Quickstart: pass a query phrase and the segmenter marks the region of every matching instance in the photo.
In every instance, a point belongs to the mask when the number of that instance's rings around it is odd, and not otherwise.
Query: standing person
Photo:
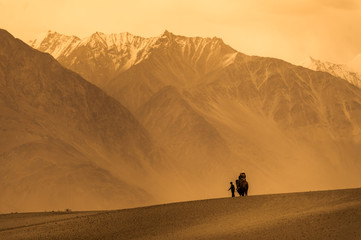
[[[233,182],[230,182],[231,185],[229,189],[228,188],[228,192],[230,189],[232,193],[232,197],[235,197],[235,193],[234,195],[235,189],[235,185],[234,187]]]

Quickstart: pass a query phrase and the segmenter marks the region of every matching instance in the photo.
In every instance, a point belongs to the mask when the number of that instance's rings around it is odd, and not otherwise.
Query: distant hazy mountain
[[[207,182],[203,187],[207,188],[211,181],[218,175],[216,182],[211,183],[212,187],[216,186],[222,182],[220,176],[224,173],[226,176],[227,167],[230,163],[230,151],[225,140],[221,136],[215,127],[210,124],[203,116],[196,111],[191,106],[178,91],[176,88],[169,86],[163,88],[138,110],[137,114],[138,118],[150,132],[160,145],[162,145],[169,155],[173,156],[176,165],[184,179],[195,181],[192,185],[196,186],[198,182]]]
[[[268,58],[250,57],[237,52],[217,38],[189,38],[166,32],[159,37],[145,39],[128,34],[108,35],[98,33],[71,45],[68,52],[58,55],[57,59],[65,66],[78,72],[100,87],[130,109],[144,125],[156,141],[171,156],[175,156],[179,172],[183,175],[190,169],[195,172],[204,173],[211,172],[213,164],[204,164],[204,161],[212,163],[221,162],[229,169],[228,176],[236,175],[242,168],[248,171],[254,192],[291,191],[309,189],[354,186],[359,179],[357,171],[361,169],[358,157],[360,153],[360,90],[344,81],[324,73],[311,71],[279,60]],[[50,42],[58,42],[51,37],[61,35],[50,33],[42,40],[36,40],[39,46],[50,46]],[[213,173],[212,187],[227,175],[227,171],[219,168],[220,177]],[[203,181],[204,177],[195,175],[192,182]],[[330,181],[331,175],[338,175],[340,180],[336,182]],[[52,52],[45,47],[43,51]],[[198,167],[203,164],[206,168]]]
[[[189,184],[189,189],[199,189],[194,185],[207,179],[209,193],[227,194],[221,187],[227,185],[227,176],[230,181],[243,169],[248,173],[248,178],[252,184],[251,193],[275,192],[359,186],[361,165],[359,157],[361,153],[361,90],[341,79],[322,72],[317,72],[276,59],[247,56],[238,52],[227,45],[220,38],[207,38],[178,36],[166,31],[161,36],[152,38],[140,38],[127,33],[119,34],[110,34],[94,33],[90,38],[59,41],[70,38],[51,32],[43,38],[32,42],[32,46],[49,53],[58,49],[54,55],[63,65],[77,72],[115,98],[128,108],[147,129],[155,141],[172,159],[182,180]],[[223,167],[215,166],[218,161]]]
[[[301,65],[305,67],[316,71],[320,71],[327,72],[337,77],[339,77],[346,80],[356,86],[360,88],[361,88],[361,73],[356,71],[356,66],[358,66],[358,61],[356,57],[350,64],[338,64],[327,62],[323,62],[319,60],[314,59],[310,56],[309,59],[301,64]]]
[[[151,176],[152,165],[155,167],[161,165],[161,160],[147,132],[126,108],[95,86],[86,81],[77,74],[63,67],[49,55],[33,49],[4,30],[0,30],[0,190],[0,211],[64,210],[65,208],[86,209],[120,208],[154,203],[154,196],[143,182]],[[151,184],[152,180],[146,180]]]
[[[68,68],[74,70],[118,100],[134,113],[139,113],[140,119],[155,140],[174,161],[177,171],[197,173],[198,174],[187,174],[184,181],[192,185],[195,193],[194,198],[201,193],[205,196],[212,195],[207,188],[210,178],[216,174],[225,176],[226,163],[229,159],[230,154],[226,145],[215,128],[211,125],[191,107],[180,93],[176,96],[172,95],[178,91],[175,89],[169,94],[155,94],[169,86],[176,84],[176,88],[186,85],[192,86],[200,83],[196,82],[192,83],[189,79],[215,71],[230,63],[237,53],[232,49],[224,44],[222,40],[217,38],[190,38],[176,36],[166,31],[160,37],[150,38],[141,38],[127,33],[106,35],[102,33],[96,33],[88,38],[82,39],[64,36],[58,33],[50,32],[42,38],[32,41],[31,45],[42,51],[54,54],[58,61]],[[214,181],[213,187],[217,193],[223,190],[225,182],[223,177],[221,181]],[[208,163],[208,167],[200,176],[199,163],[197,168],[193,165],[198,161]],[[173,109],[174,115],[166,114],[171,118],[164,118],[165,109],[161,104],[171,102],[167,109]],[[153,128],[159,126],[161,122],[168,126],[167,131],[161,131],[162,137]],[[175,137],[174,131],[175,129],[183,133]],[[152,108],[160,108],[159,112],[152,112]],[[144,109],[144,114],[136,110],[140,108]],[[187,112],[187,117],[177,118]],[[197,132],[193,128],[204,128]],[[209,139],[213,135],[219,138]]]

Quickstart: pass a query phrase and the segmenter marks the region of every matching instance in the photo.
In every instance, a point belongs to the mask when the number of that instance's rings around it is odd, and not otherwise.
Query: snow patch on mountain
[[[311,57],[308,59],[299,65],[301,65],[312,70],[326,72],[330,73],[332,75],[346,80],[352,84],[360,88],[361,88],[361,73],[353,71],[352,70],[348,65],[344,64],[337,64],[326,61],[325,62],[323,61],[317,60]],[[355,63],[356,65],[356,61],[355,59]]]
[[[72,57],[72,64],[77,63],[71,54],[79,55],[78,50],[88,48],[87,58],[92,58],[97,59],[106,56],[110,58],[117,73],[122,72],[139,63],[147,59],[153,50],[165,46],[168,50],[177,45],[181,47],[181,56],[195,62],[201,58],[205,50],[210,50],[212,52],[220,48],[225,43],[219,38],[215,38],[187,37],[175,35],[167,31],[157,37],[145,38],[133,35],[127,32],[107,34],[97,32],[88,37],[81,39],[77,37],[63,35],[49,30],[46,34],[42,34],[37,38],[29,42],[29,45],[41,51],[49,53],[61,62],[64,59]],[[236,54],[235,50],[221,62],[223,67],[231,63],[235,58]],[[71,68],[68,63],[67,67]]]
[[[80,39],[78,37],[74,36],[68,36],[60,34],[56,32],[50,31],[49,30],[46,34],[42,34],[37,38],[29,42],[29,45],[34,48],[44,52],[48,52],[50,54],[55,58],[57,58],[62,55],[68,55],[77,45],[77,44]]]
[[[97,32],[88,37],[83,39],[78,42],[78,48],[83,46],[87,46],[96,51],[97,55],[105,54],[109,55],[111,59],[115,66],[115,70],[123,71],[145,59],[148,57],[152,48],[152,44],[156,41],[156,38],[145,38],[133,35],[129,33],[107,34]]]
[[[180,84],[184,87],[190,85],[199,84],[198,80],[209,74],[225,67],[233,63],[239,53],[227,45],[219,38],[188,37],[177,35],[167,31],[156,37],[145,38],[128,33],[106,34],[101,32],[97,32],[88,37],[81,39],[77,37],[64,35],[51,31],[28,43],[33,47],[43,52],[49,53],[59,61],[64,66],[76,72],[89,81],[103,89],[110,95],[108,83],[119,77],[123,73],[135,66],[141,63],[148,65],[152,65],[153,69],[167,69],[166,73],[160,71],[156,74],[162,74],[170,81],[169,85]]]

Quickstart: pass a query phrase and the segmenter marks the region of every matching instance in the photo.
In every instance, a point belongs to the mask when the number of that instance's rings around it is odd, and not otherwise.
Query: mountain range
[[[56,206],[93,209],[126,207],[143,204],[226,196],[229,182],[235,179],[241,170],[245,170],[250,184],[250,194],[338,188],[359,186],[361,165],[361,90],[343,79],[324,72],[315,71],[277,59],[245,55],[233,49],[218,38],[184,37],[166,31],[158,37],[144,38],[127,33],[115,34],[96,33],[84,39],[52,32],[30,42],[31,48],[5,31],[1,31],[0,59],[1,101],[3,134],[1,138],[2,190],[7,193],[0,197],[3,209],[15,209],[25,206],[24,199],[30,199],[28,209]],[[60,196],[66,199],[63,204],[55,205],[53,200]],[[21,195],[23,200],[10,202],[17,195]],[[90,199],[86,205],[80,205],[85,199]],[[35,203],[39,197],[43,201]]]

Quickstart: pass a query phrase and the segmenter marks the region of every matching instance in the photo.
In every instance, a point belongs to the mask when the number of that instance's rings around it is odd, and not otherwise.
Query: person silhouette
[[[230,189],[232,193],[232,197],[235,197],[235,193],[234,195],[235,189],[235,185],[234,187],[233,182],[230,182],[231,185],[229,189],[228,188],[228,192]]]

